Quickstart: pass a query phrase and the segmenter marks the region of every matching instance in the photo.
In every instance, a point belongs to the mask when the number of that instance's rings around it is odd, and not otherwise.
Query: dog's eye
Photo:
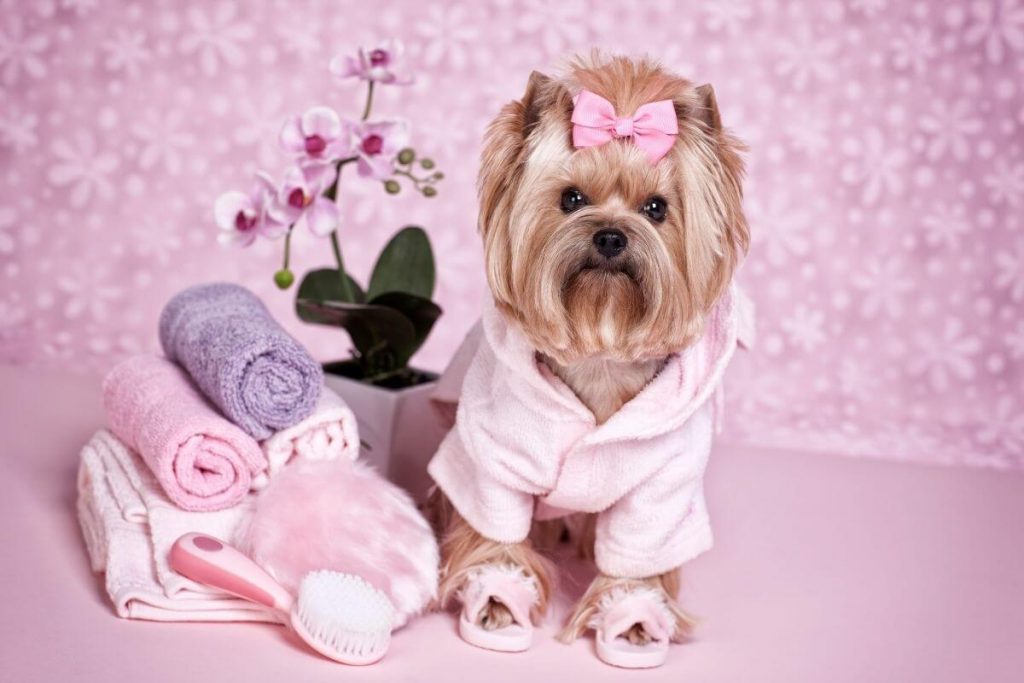
[[[567,214],[575,211],[587,205],[588,201],[586,197],[582,192],[575,188],[568,188],[561,194],[560,206],[562,211]]]
[[[667,203],[662,197],[656,196],[648,199],[642,206],[641,212],[653,221],[659,223],[665,220],[667,212]]]

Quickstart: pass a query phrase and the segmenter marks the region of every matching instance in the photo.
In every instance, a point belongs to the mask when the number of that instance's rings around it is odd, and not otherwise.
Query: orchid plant
[[[442,175],[430,158],[419,158],[410,144],[410,125],[403,119],[371,119],[374,90],[377,85],[409,85],[414,79],[403,67],[401,43],[390,41],[371,49],[360,49],[354,54],[335,57],[330,64],[330,72],[340,79],[356,78],[367,83],[366,99],[360,119],[346,119],[328,106],[317,106],[284,121],[279,138],[281,149],[294,160],[278,181],[259,171],[249,192],[228,191],[215,201],[214,214],[222,244],[248,246],[259,238],[284,238],[283,265],[273,276],[278,288],[289,289],[296,279],[290,268],[291,240],[296,227],[303,224],[314,236],[329,238],[336,266],[308,271],[297,289],[296,314],[306,322],[341,327],[348,332],[353,345],[350,359],[325,364],[325,370],[395,389],[424,381],[428,375],[408,367],[409,360],[425,340],[442,311],[432,300],[436,270],[429,240],[423,229],[410,226],[399,230],[380,253],[365,289],[346,272],[338,233],[340,228],[339,184],[343,168],[354,163],[358,176],[380,182],[388,195],[399,194],[402,178],[425,197],[435,197]]]

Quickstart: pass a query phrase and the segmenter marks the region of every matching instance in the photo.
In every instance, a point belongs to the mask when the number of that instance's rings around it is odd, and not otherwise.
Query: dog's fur
[[[554,79],[534,71],[522,100],[506,104],[489,128],[485,139],[479,183],[480,203],[479,228],[483,238],[488,279],[498,310],[527,336],[544,363],[568,385],[602,424],[656,375],[669,355],[685,348],[702,334],[706,314],[725,291],[750,238],[741,206],[742,145],[723,129],[711,86],[696,86],[649,61],[594,56],[573,62],[565,79]],[[537,580],[541,599],[533,614],[535,620],[546,611],[552,588],[550,562],[536,549],[543,537],[560,538],[562,528],[536,524],[530,539],[518,544],[500,544],[482,537],[439,494],[435,502],[443,532],[441,600],[446,603],[455,597],[469,570],[490,563],[517,565]],[[573,96],[585,88],[609,100],[619,115],[630,114],[646,102],[672,100],[679,123],[679,137],[667,155],[654,166],[630,140],[614,140],[600,147],[574,150],[571,139]],[[581,600],[560,637],[568,642],[585,630],[604,593],[614,587],[646,583],[664,591],[676,615],[679,635],[686,633],[691,623],[675,602],[679,586],[678,570],[640,580],[599,575]],[[616,228],[628,237],[627,250],[610,260],[599,255],[592,244],[595,231]],[[487,629],[509,624],[512,615],[494,600],[476,617]],[[559,206],[566,188],[577,188],[590,200],[587,206],[566,215]],[[593,517],[567,520],[570,527],[582,530],[581,551],[592,558]],[[639,210],[655,195],[667,201],[667,218],[658,224]],[[627,635],[636,643],[649,639],[639,624]]]

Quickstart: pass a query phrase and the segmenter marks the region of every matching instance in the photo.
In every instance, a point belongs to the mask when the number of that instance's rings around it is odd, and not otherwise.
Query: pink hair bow
[[[582,90],[576,98],[571,120],[573,124],[573,145],[578,148],[600,146],[615,138],[631,137],[633,141],[648,157],[651,163],[655,164],[666,155],[673,145],[678,132],[678,123],[674,106],[671,100],[654,101],[640,106],[632,117],[617,117],[613,105],[606,99],[588,90]]]

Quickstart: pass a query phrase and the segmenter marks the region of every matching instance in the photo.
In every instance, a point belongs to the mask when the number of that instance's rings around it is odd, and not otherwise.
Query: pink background
[[[888,0],[611,3],[576,0],[455,2],[99,2],[95,0],[0,0],[0,305],[0,361],[98,372],[126,353],[155,347],[155,319],[164,300],[185,285],[215,279],[242,281],[264,297],[285,323],[323,359],[347,355],[342,335],[299,325],[290,311],[293,292],[278,293],[270,279],[280,260],[281,243],[262,243],[245,252],[218,248],[210,209],[218,193],[245,186],[257,165],[278,174],[286,162],[273,143],[283,116],[323,102],[355,116],[364,92],[354,83],[333,83],[325,66],[335,52],[391,35],[404,40],[420,80],[411,88],[381,88],[374,113],[411,118],[416,148],[433,156],[446,174],[438,198],[386,197],[379,184],[344,181],[342,243],[353,272],[363,279],[383,241],[402,224],[418,223],[430,230],[439,263],[439,299],[447,312],[417,362],[439,369],[473,320],[485,291],[475,221],[474,185],[480,132],[502,103],[521,94],[530,69],[549,69],[562,55],[596,46],[636,54],[647,51],[693,79],[714,83],[726,123],[751,145],[747,204],[756,242],[740,278],[759,305],[760,346],[735,364],[729,382],[728,438],[764,445],[903,459],[1021,469],[1024,463],[1024,236],[1024,6],[1016,0],[931,3]],[[293,246],[295,270],[331,263],[328,243],[300,233]]]

